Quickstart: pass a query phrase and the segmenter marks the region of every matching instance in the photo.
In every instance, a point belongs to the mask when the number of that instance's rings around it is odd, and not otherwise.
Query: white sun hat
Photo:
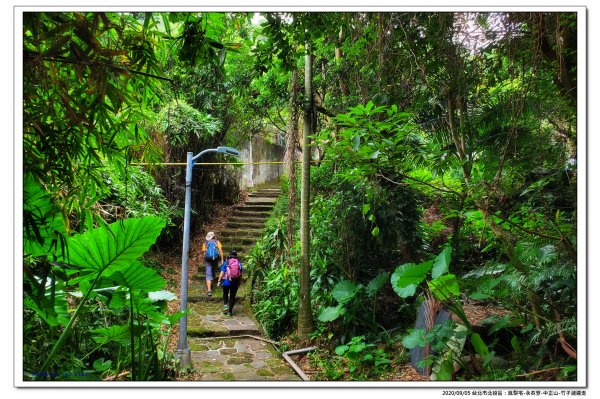
[[[206,238],[207,241],[211,240],[214,236],[215,235],[214,232],[208,232],[205,238]]]

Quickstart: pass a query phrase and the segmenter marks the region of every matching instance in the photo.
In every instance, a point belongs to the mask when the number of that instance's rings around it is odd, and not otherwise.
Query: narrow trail
[[[213,284],[213,295],[209,297],[206,292],[205,277],[202,266],[200,273],[192,279],[187,301],[192,314],[188,315],[188,340],[195,372],[195,380],[202,381],[301,381],[290,366],[285,362],[274,346],[267,340],[253,316],[249,301],[250,285],[246,274],[240,287],[232,317],[222,314],[222,289]],[[280,193],[279,188],[264,188],[250,194],[244,204],[235,208],[223,231],[215,231],[222,244],[225,256],[232,250],[236,250],[243,265],[245,265],[248,253],[260,237],[266,221]]]

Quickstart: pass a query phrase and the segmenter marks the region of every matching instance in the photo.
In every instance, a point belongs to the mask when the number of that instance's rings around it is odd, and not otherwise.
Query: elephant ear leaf
[[[157,291],[162,289],[164,287],[165,283],[164,279],[153,269],[147,267],[136,261],[134,264],[113,274],[112,278],[119,284],[128,288],[131,290],[141,290],[147,292]]]
[[[351,300],[354,296],[358,288],[356,284],[349,280],[342,280],[335,285],[332,291],[332,296],[339,302],[337,303],[343,304]]]
[[[133,218],[115,222],[105,227],[101,227],[69,238],[69,252],[65,257],[64,262],[78,266],[83,270],[90,270],[100,272],[109,269],[105,276],[110,276],[113,272],[125,270],[129,267],[153,245],[165,224],[165,220],[157,217],[146,217],[139,219]]]
[[[448,272],[451,259],[452,248],[446,247],[436,258],[434,261],[432,271],[432,279],[436,279],[444,274]]]
[[[428,261],[419,264],[409,263],[397,267],[391,277],[391,283],[394,290],[400,297],[405,298],[409,297],[415,294],[418,284],[422,282],[425,278],[432,266],[432,261]]]
[[[366,288],[367,296],[372,297],[388,282],[390,277],[390,273],[389,272],[385,272],[378,275],[371,280],[368,284]]]

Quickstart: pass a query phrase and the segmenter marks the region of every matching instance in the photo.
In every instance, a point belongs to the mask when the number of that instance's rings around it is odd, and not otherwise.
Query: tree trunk
[[[335,48],[335,56],[336,62],[339,68],[341,68],[343,61],[343,55],[342,46],[344,42],[344,38],[343,27],[341,27],[339,32],[338,39],[339,37],[338,47]],[[339,84],[340,90],[344,99],[350,95],[348,84],[347,85],[345,74],[342,69],[339,73]]]
[[[311,133],[313,104],[312,97],[312,52],[310,42],[306,46],[305,65],[305,95],[306,99],[304,111],[303,145],[302,156],[302,173],[301,202],[301,227],[300,231],[301,237],[301,256],[300,279],[299,311],[298,314],[298,337],[301,339],[309,339],[313,331],[313,321],[311,305],[310,288],[310,266],[309,213],[310,191],[310,162],[311,158],[310,137]]]
[[[299,115],[297,102],[298,88],[298,71],[294,70],[292,74],[290,104],[290,119],[288,131],[288,135],[286,149],[287,165],[289,181],[288,204],[288,216],[286,237],[287,241],[286,258],[290,267],[291,265],[291,251],[293,244],[293,234],[296,217],[296,155],[295,157],[298,128],[298,121]]]

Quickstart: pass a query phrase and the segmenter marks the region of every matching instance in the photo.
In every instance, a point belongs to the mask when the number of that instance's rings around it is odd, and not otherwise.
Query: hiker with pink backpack
[[[235,302],[236,296],[241,280],[243,268],[241,263],[237,257],[237,251],[232,251],[227,257],[227,260],[222,264],[218,282],[218,286],[221,285],[223,289],[223,300],[224,304],[223,308],[223,312],[229,316],[232,316],[233,309]]]

